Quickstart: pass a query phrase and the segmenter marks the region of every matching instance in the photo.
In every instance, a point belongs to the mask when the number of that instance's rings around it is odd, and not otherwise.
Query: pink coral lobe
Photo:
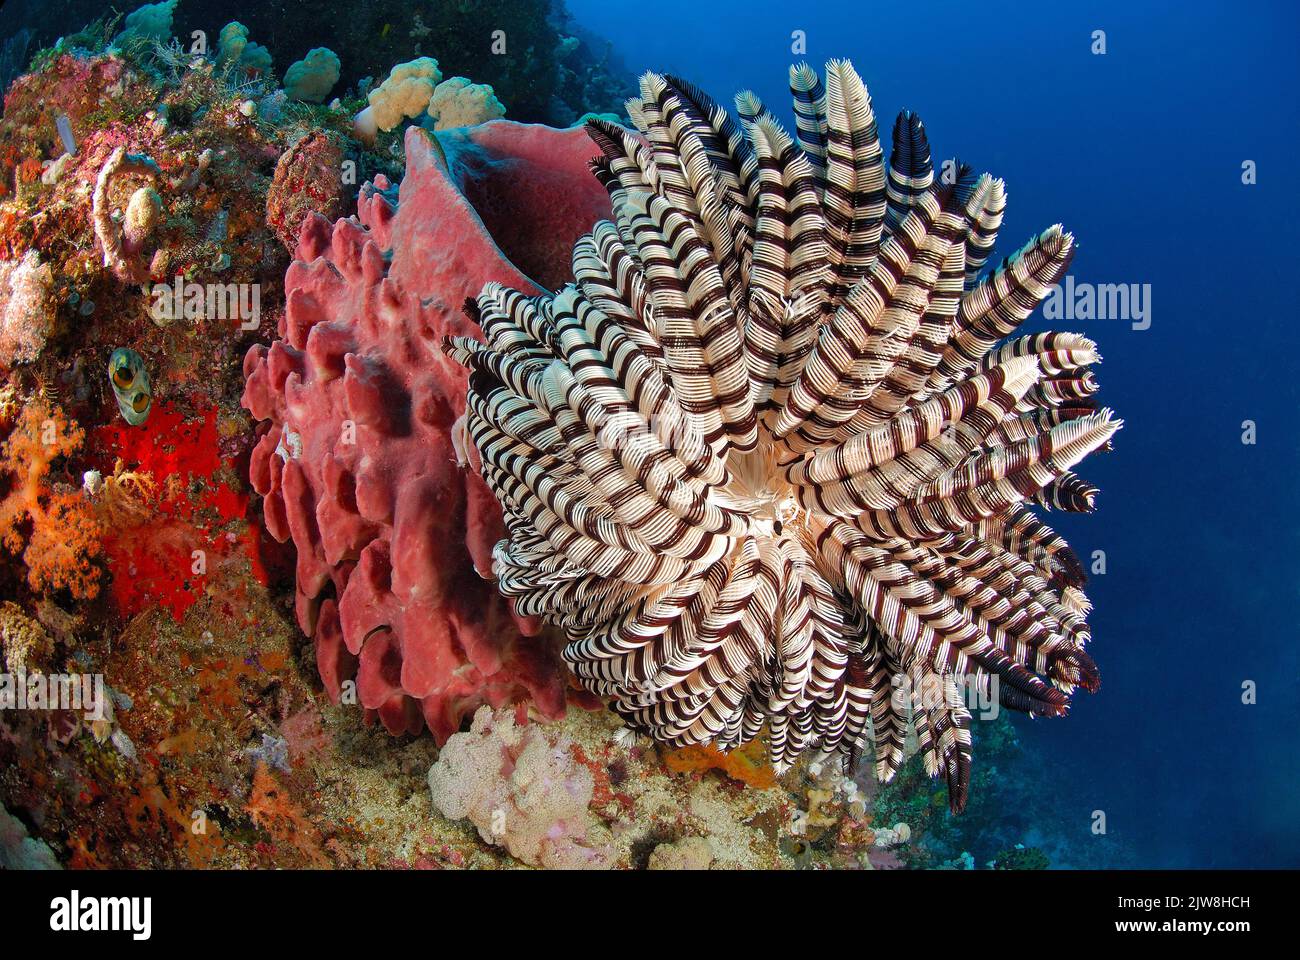
[[[438,349],[443,336],[477,334],[461,307],[490,280],[532,290],[568,275],[571,244],[608,210],[608,197],[586,167],[594,151],[583,131],[497,121],[439,137],[412,128],[405,139],[407,167],[394,210],[389,182],[381,176],[362,189],[357,216],[331,223],[316,214],[305,219],[286,279],[286,310],[275,343],[254,346],[246,356],[244,406],[263,423],[250,462],[250,482],[263,497],[265,529],[281,543],[292,537],[298,552],[296,609],[300,627],[315,640],[318,666],[326,691],[337,704],[347,681],[355,679],[359,703],[392,733],[417,733],[426,725],[444,743],[481,704],[497,707],[528,700],[547,718],[564,713],[565,678],[558,656],[530,620],[517,619],[487,579],[492,546],[504,535],[499,508],[476,472],[464,468],[453,438],[466,393],[465,373]]]

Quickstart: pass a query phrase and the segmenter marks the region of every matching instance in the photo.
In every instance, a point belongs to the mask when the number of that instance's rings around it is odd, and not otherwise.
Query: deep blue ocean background
[[[1090,458],[1081,472],[1103,489],[1095,515],[1049,517],[1083,557],[1104,549],[1108,572],[1091,580],[1093,645],[1104,679],[1098,695],[1079,694],[1069,719],[1017,722],[1028,750],[1013,770],[1028,803],[1049,796],[1051,817],[1041,828],[1068,852],[1056,866],[1227,867],[1300,866],[1300,629],[1300,481],[1300,316],[1295,297],[1300,158],[1297,50],[1300,5],[1289,2],[1113,2],[1064,5],[1021,2],[816,2],[660,0],[650,6],[605,0],[566,0],[576,20],[610,39],[631,68],[678,73],[725,102],[747,86],[792,125],[786,80],[793,30],[805,31],[809,63],[849,57],[869,86],[884,141],[900,108],[920,113],[936,158],[956,156],[1007,181],[1009,205],[995,257],[1007,256],[1043,227],[1062,221],[1080,240],[1071,272],[1078,283],[1151,284],[1152,324],[1143,331],[1122,320],[1045,322],[1036,314],[1029,326],[1080,331],[1100,342],[1102,399],[1126,420],[1113,454]],[[1093,810],[1106,812],[1108,844],[1090,832]],[[1242,163],[1256,161],[1258,184],[1242,184]],[[1092,32],[1105,30],[1107,54],[1092,54]],[[1241,703],[1245,681],[1257,684],[1257,705]],[[1256,445],[1241,442],[1246,419],[1257,424]]]

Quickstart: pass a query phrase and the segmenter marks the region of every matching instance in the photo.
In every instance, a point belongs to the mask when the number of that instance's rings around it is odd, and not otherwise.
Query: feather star
[[[910,724],[931,775],[946,778],[952,810],[964,809],[969,785],[973,694],[1039,716],[1063,714],[1074,688],[1096,689],[1081,563],[1029,506],[1090,512],[1097,490],[1071,471],[1086,454],[1105,446],[1122,423],[1093,404],[1095,345],[1079,334],[1045,333],[1008,339],[1064,274],[1073,254],[1073,236],[1054,225],[983,277],[1006,205],[1003,182],[961,169],[951,184],[936,183],[924,126],[912,113],[899,116],[886,165],[868,92],[848,61],[832,61],[823,78],[806,66],[791,68],[797,130],[793,138],[750,92],[738,95],[735,119],[688,82],[648,73],[628,111],[640,134],[597,119],[587,127],[602,154],[591,165],[611,194],[613,217],[576,242],[573,285],[537,298],[491,283],[468,308],[484,338],[447,340],[443,348],[471,372],[464,432],[473,459],[504,508],[507,535],[493,555],[500,589],[526,615],[538,615],[566,632],[566,659],[584,687],[606,698],[633,730],[670,744],[736,746],[766,729],[772,761],[783,772],[804,749],[852,760],[873,740],[877,776],[887,781],[902,764]]]

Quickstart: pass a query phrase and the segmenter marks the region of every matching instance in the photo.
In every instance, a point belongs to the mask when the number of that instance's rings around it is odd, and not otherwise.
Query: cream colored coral
[[[437,61],[427,56],[412,61],[396,65],[383,83],[368,93],[368,106],[357,114],[354,120],[355,133],[363,140],[372,141],[379,130],[392,131],[403,119],[416,117],[425,111],[442,77]]]
[[[434,129],[441,130],[473,126],[505,116],[506,109],[496,96],[491,85],[474,83],[464,77],[452,77],[438,84],[428,104],[427,114],[433,122]]]
[[[133,193],[126,208],[123,226],[124,237],[133,245],[139,245],[154,232],[162,217],[162,201],[158,192],[151,187],[141,187]]]
[[[571,741],[538,724],[517,725],[510,709],[495,713],[486,705],[476,712],[470,731],[451,736],[428,775],[434,807],[451,820],[469,818],[485,842],[505,847],[513,857],[533,866],[568,869],[612,867],[613,853],[607,844],[590,840],[587,832],[595,826],[588,811],[594,788],[592,772],[574,758]]]

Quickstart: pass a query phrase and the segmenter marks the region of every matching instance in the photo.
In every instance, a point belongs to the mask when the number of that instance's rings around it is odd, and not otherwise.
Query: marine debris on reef
[[[887,168],[866,88],[847,61],[831,61],[824,80],[805,65],[789,72],[798,126],[797,143],[751,93],[737,96],[738,122],[687,82],[648,73],[629,111],[641,135],[598,120],[588,126],[603,155],[593,169],[612,197],[615,223],[601,223],[574,247],[575,284],[540,299],[491,281],[471,307],[484,339],[452,338],[445,349],[470,371],[467,428],[484,478],[503,506],[508,534],[493,553],[493,572],[518,611],[563,627],[569,641],[563,653],[586,689],[606,698],[633,729],[670,744],[736,746],[767,730],[772,761],[783,771],[806,749],[853,759],[874,739],[877,777],[887,782],[903,764],[908,726],[914,727],[928,773],[945,778],[952,811],[966,807],[971,765],[969,692],[1036,715],[1063,715],[1073,688],[1096,689],[1080,563],[1027,505],[1089,512],[1097,491],[1070,470],[1090,452],[1106,447],[1121,422],[1093,407],[1095,346],[1081,335],[1048,333],[1005,341],[1066,271],[1074,240],[1056,225],[981,279],[1006,204],[1001,182],[963,170],[954,185],[935,185],[926,133],[914,114],[900,115]]]

